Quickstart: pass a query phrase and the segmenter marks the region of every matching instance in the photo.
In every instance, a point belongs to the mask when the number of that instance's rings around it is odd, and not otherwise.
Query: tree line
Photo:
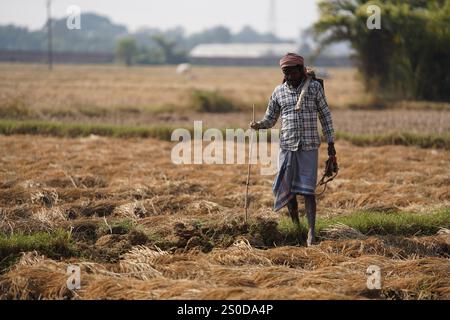
[[[353,0],[319,0],[320,17],[319,21],[315,23],[314,28],[317,37],[324,46],[334,42],[349,41],[356,53],[355,57],[367,89],[372,91],[385,98],[399,99],[397,98],[450,101],[450,0],[379,0],[375,1]],[[372,13],[367,10],[369,5],[377,5],[380,9],[381,29],[368,29],[366,21]]]
[[[148,64],[177,63],[186,60],[187,53],[198,44],[209,43],[278,43],[292,40],[280,38],[268,33],[260,33],[248,25],[237,32],[233,32],[225,26],[216,26],[191,34],[187,34],[186,30],[180,26],[165,30],[154,28],[143,28],[131,33],[126,26],[114,23],[107,17],[91,13],[83,13],[81,17],[81,30],[75,29],[71,30],[67,28],[65,18],[52,20],[53,38],[53,46],[55,51],[64,52],[88,52],[117,53],[120,58],[124,52],[132,52],[132,58],[127,61],[133,63]],[[12,25],[0,26],[0,50],[29,50],[44,51],[47,47],[47,30],[45,26],[38,30],[33,31],[26,28]]]

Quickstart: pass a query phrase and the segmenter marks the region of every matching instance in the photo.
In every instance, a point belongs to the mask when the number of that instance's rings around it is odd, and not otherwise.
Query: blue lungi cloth
[[[274,205],[274,211],[278,211],[288,203],[290,199],[297,194],[306,195],[314,195],[317,181],[318,159],[318,149],[308,151],[304,151],[299,148],[297,151],[291,151],[280,149],[279,156],[278,171],[272,186],[272,190],[275,198]]]

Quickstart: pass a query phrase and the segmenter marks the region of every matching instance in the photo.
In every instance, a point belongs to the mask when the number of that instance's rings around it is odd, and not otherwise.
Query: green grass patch
[[[98,230],[98,232],[99,236],[107,234],[127,234],[133,229],[135,224],[132,220],[128,219],[124,219],[120,220],[114,221],[109,221],[107,226],[104,222]]]
[[[193,90],[191,94],[190,101],[190,105],[193,110],[200,112],[214,112],[218,113],[229,112],[239,110],[237,103],[230,98],[227,97],[217,91],[199,90]]]
[[[16,262],[22,252],[36,251],[48,257],[56,259],[63,257],[78,256],[73,242],[68,232],[61,229],[50,233],[42,232],[31,234],[23,234],[19,233],[8,236],[0,234],[0,270],[2,271]]]
[[[365,235],[377,235],[416,236],[435,235],[441,227],[450,229],[450,207],[430,213],[424,214],[401,212],[390,212],[386,213],[367,211],[359,211],[346,215],[342,215],[329,218],[324,218],[318,217],[316,223],[316,234],[320,235],[323,230],[339,223],[346,225],[360,232]],[[287,239],[297,236],[301,236],[306,237],[308,225],[305,217],[301,219],[301,227],[299,231],[289,219],[291,218],[281,217],[277,227],[280,233],[284,235]]]
[[[20,101],[21,100],[17,100],[0,106],[0,118],[5,118],[26,119],[38,116],[37,115],[36,112],[25,105],[26,104]]]
[[[92,134],[101,136],[122,137],[120,138],[135,137],[139,137],[146,138],[150,137],[165,140],[170,140],[172,132],[175,128],[170,126],[159,126],[149,127],[94,124],[80,124],[66,123],[47,121],[38,121],[32,120],[28,121],[6,120],[0,120],[0,134],[8,135],[15,134],[34,134],[55,136],[62,137],[81,137],[88,136]]]
[[[336,138],[348,141],[358,146],[372,146],[393,145],[416,146],[424,148],[431,148],[450,149],[450,134],[423,134],[403,132],[387,134],[352,134],[344,132],[336,132]]]
[[[325,228],[338,223],[342,223],[355,229],[366,235],[399,235],[403,236],[422,235],[433,235],[441,228],[450,228],[450,208],[446,208],[435,212],[426,214],[422,214],[403,212],[390,212],[386,213],[365,211],[357,212],[348,215],[344,215],[326,219],[319,219],[317,225],[317,231],[319,232]]]
[[[299,242],[306,239],[308,233],[308,229],[307,224],[303,221],[301,222],[300,227],[296,226],[289,217],[282,216],[278,221],[277,229],[283,237],[284,242],[292,243]]]
[[[160,125],[144,127],[140,126],[111,125],[105,124],[83,124],[32,120],[16,120],[0,119],[0,134],[8,135],[17,134],[48,135],[62,137],[80,137],[93,135],[127,138],[132,137],[153,138],[170,141],[172,133],[177,127],[168,125]],[[396,133],[383,135],[377,134],[352,134],[344,132],[336,132],[336,139],[348,141],[358,146],[372,146],[393,145],[416,146],[424,148],[429,148],[450,149],[450,134],[436,135],[438,134]],[[185,127],[189,132],[193,135],[193,127]],[[270,129],[267,132],[267,138],[270,142]],[[225,129],[221,129],[225,138]],[[203,127],[203,132],[209,128]],[[244,133],[248,128],[243,128]]]

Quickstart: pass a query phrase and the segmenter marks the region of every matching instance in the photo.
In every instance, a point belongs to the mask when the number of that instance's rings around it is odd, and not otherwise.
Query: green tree
[[[177,43],[174,41],[168,39],[164,36],[159,34],[157,35],[152,36],[152,38],[159,46],[163,52],[165,57],[165,62],[171,64],[175,64],[185,62],[187,61],[187,53],[184,51],[177,50],[176,47]]]
[[[160,48],[148,48],[144,46],[139,48],[138,52],[135,59],[136,64],[142,64],[153,65],[162,64],[165,62],[165,58],[164,53]]]
[[[319,0],[320,20],[313,26],[323,45],[341,41],[349,41],[356,52],[356,57],[367,88],[382,93],[386,96],[397,98],[414,98],[434,100],[450,100],[450,78],[447,71],[450,67],[450,0],[414,0],[410,1],[392,0],[375,1],[353,0]],[[371,13],[366,11],[369,5],[378,5],[381,10],[381,29],[370,30],[366,24],[367,20]]]
[[[116,53],[117,60],[123,63],[127,66],[130,66],[135,62],[136,56],[138,53],[138,48],[136,42],[133,38],[123,38],[117,42]]]

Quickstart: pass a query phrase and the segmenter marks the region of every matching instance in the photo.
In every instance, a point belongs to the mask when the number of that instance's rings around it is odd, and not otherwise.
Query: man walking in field
[[[284,75],[284,83],[276,87],[270,99],[264,118],[260,121],[250,123],[250,127],[256,130],[273,128],[281,114],[279,165],[278,172],[272,187],[275,198],[274,208],[275,212],[287,205],[290,216],[293,222],[299,226],[297,194],[303,195],[305,200],[305,209],[309,227],[307,242],[308,247],[315,243],[316,198],[315,193],[317,180],[318,160],[318,149],[320,145],[320,139],[317,127],[317,116],[321,122],[323,133],[328,141],[328,154],[332,163],[336,165],[336,152],[334,146],[334,130],[331,115],[321,83],[307,73],[303,57],[293,53],[288,53],[280,61],[280,66]]]

